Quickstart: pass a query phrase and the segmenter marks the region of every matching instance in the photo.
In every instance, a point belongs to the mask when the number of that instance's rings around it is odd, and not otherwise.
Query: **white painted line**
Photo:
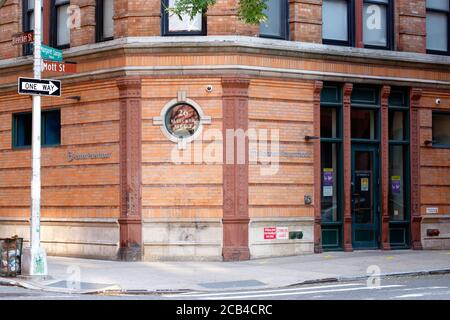
[[[195,294],[185,293],[178,295],[169,295],[165,297],[178,297],[183,296],[192,297],[196,297],[219,296],[227,295],[242,294],[250,294],[268,293],[287,292],[298,291],[314,289],[323,288],[337,288],[344,287],[357,286],[364,285],[364,283],[357,283],[353,284],[344,284],[330,285],[310,287],[283,289],[260,290],[244,291],[221,292],[219,293],[211,293]]]
[[[403,287],[403,285],[387,285],[389,286],[371,287],[349,288],[342,289],[328,290],[307,291],[305,292],[294,292],[276,293],[272,294],[252,295],[247,295],[227,297],[222,296],[215,298],[217,297],[207,298],[210,300],[214,300],[235,299],[254,298],[271,297],[278,296],[301,295],[321,293],[330,293],[350,291],[367,290],[376,290],[390,288],[399,287]]]
[[[398,299],[407,298],[415,298],[422,297],[425,295],[423,294],[409,294],[400,296],[393,297]]]

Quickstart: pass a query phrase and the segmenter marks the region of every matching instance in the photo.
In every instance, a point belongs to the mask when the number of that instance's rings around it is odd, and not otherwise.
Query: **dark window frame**
[[[322,40],[323,44],[334,45],[344,46],[348,46],[352,47],[355,46],[355,35],[356,31],[355,14],[355,0],[346,0],[347,2],[347,16],[348,20],[347,23],[348,29],[347,31],[348,35],[348,39],[347,41],[331,39],[323,38],[323,33],[322,36]],[[326,17],[322,17],[323,20]]]
[[[164,36],[196,36],[194,35],[202,36],[206,36],[207,34],[207,19],[206,12],[202,12],[202,30],[200,31],[174,31],[170,32],[169,29],[169,15],[167,11],[166,12],[166,8],[168,8],[169,2],[168,0],[161,0],[161,35]]]
[[[382,5],[386,6],[386,46],[366,45],[365,43],[363,47],[368,49],[389,50],[393,50],[394,46],[394,27],[395,29],[394,22],[395,13],[394,10],[394,0],[388,0],[388,4],[382,4],[378,2],[371,0],[363,0],[363,6],[365,2],[366,3],[374,3],[372,4]],[[362,14],[362,23],[364,23],[364,11]],[[361,25],[362,31],[365,28]],[[362,40],[364,44],[364,36]]]
[[[338,95],[336,101],[333,102],[329,101],[324,101],[323,96],[321,96],[320,109],[336,109],[337,115],[336,119],[337,123],[337,134],[336,138],[324,137],[320,136],[320,141],[321,147],[326,144],[331,145],[336,145],[337,151],[337,171],[336,175],[337,183],[337,221],[329,222],[322,221],[321,226],[322,231],[337,232],[338,236],[338,244],[335,246],[330,245],[328,246],[322,245],[325,251],[343,251],[343,241],[344,233],[343,235],[344,213],[344,196],[343,191],[344,187],[343,170],[344,157],[343,156],[343,110],[344,106],[343,95],[343,86],[342,84],[330,82],[331,83],[325,83],[321,93],[327,87],[336,88]],[[320,165],[321,169],[320,182],[321,190],[320,197],[322,202],[323,185],[322,170],[323,172],[322,161],[322,156],[321,154]]]
[[[41,147],[56,147],[61,146],[62,129],[61,120],[61,108],[54,108],[50,109],[41,111]],[[46,118],[45,114],[56,111],[59,111],[60,122],[59,123],[60,128],[59,137],[59,143],[55,144],[47,144],[46,141],[45,127],[46,123]],[[12,114],[12,137],[11,135],[12,141],[12,149],[26,149],[31,148],[31,145],[20,145],[17,143],[18,135],[17,137],[18,131],[18,116],[29,115],[33,112],[28,111],[26,112],[18,112]],[[32,123],[31,126],[32,129]]]
[[[390,101],[389,100],[388,111],[403,112],[405,118],[404,120],[406,128],[404,128],[404,136],[402,140],[388,140],[389,152],[389,161],[391,161],[391,147],[403,147],[404,175],[404,220],[394,220],[390,219],[390,230],[396,229],[399,230],[403,227],[406,238],[406,243],[402,244],[391,243],[391,246],[398,249],[405,248],[409,248],[411,241],[410,237],[411,233],[410,229],[411,213],[411,189],[410,185],[411,179],[410,138],[410,103],[409,99],[410,95],[410,90],[405,88],[392,88],[390,93],[397,92],[402,92],[404,96],[404,105],[399,105],[395,104]],[[390,203],[391,196],[391,173],[389,169],[389,187],[388,200]],[[392,212],[388,212],[390,217]],[[389,112],[387,116],[391,116]],[[390,209],[390,204],[389,205],[389,211]]]
[[[104,37],[104,11],[104,0],[96,0],[96,42],[100,42],[109,41],[114,39],[114,36],[110,37]]]
[[[27,0],[23,0],[22,3],[22,28],[23,32],[26,32],[31,31],[34,26],[32,28],[30,21],[31,13],[35,12],[34,11],[34,7],[33,9],[28,8],[28,2]],[[25,56],[34,54],[33,53],[33,44],[31,43],[29,44],[24,44],[22,50],[22,54]],[[43,15],[42,18],[44,18]]]
[[[69,31],[69,42],[68,44],[58,45],[57,43],[58,35],[57,16],[58,8],[65,5],[69,4],[70,6],[70,0],[66,0],[60,4],[56,5],[56,0],[51,0],[50,25],[50,46],[59,49],[63,49],[70,48],[70,28]]]
[[[259,37],[263,38],[276,39],[285,40],[289,40],[289,1],[287,0],[279,0],[279,2],[281,6],[281,17],[284,17],[284,21],[279,20],[281,21],[280,22],[282,33],[280,36],[268,35],[266,35],[261,33],[260,32]],[[283,1],[283,3],[280,2]]]
[[[437,110],[433,110],[432,113],[432,131],[433,133],[433,118],[435,114],[444,115],[448,116],[450,121],[450,113],[449,111]],[[440,149],[450,149],[450,144],[433,143],[435,142],[433,140],[431,146],[433,147],[431,148]],[[434,136],[432,133],[432,138]]]
[[[442,55],[450,55],[450,8],[448,11],[431,8],[426,7],[426,11],[427,17],[429,12],[441,13],[445,13],[447,16],[447,50],[445,51],[430,49],[427,48],[427,53],[429,54]],[[446,0],[449,1],[449,7],[450,5],[450,0]]]

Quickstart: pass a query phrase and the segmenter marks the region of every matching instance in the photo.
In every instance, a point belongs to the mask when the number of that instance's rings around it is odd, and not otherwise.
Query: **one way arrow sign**
[[[61,96],[61,81],[57,80],[51,80],[27,78],[18,78],[18,93],[21,94],[33,95],[50,96]]]

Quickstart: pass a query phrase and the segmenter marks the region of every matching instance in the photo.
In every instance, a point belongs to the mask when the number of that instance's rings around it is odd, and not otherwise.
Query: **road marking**
[[[396,298],[400,299],[405,298],[415,298],[422,297],[425,295],[423,294],[406,294],[408,295],[397,296],[393,298]]]
[[[314,289],[325,288],[335,288],[355,286],[360,286],[365,284],[361,283],[356,283],[354,284],[344,284],[330,285],[320,286],[308,287],[304,287],[285,289],[275,289],[263,290],[241,291],[235,291],[215,293],[206,293],[198,294],[184,293],[176,295],[167,295],[164,297],[177,297],[181,296],[196,297],[219,296],[227,295],[242,294],[251,294],[268,293],[287,292],[291,292]]]
[[[209,297],[205,299],[212,300],[238,299],[251,298],[259,298],[268,297],[283,296],[287,296],[291,295],[292,296],[312,294],[323,293],[331,293],[351,291],[366,290],[376,290],[390,288],[399,287],[403,287],[403,285],[389,285],[387,286],[371,287],[349,288],[329,290],[303,291],[305,292],[286,292],[282,293],[264,294],[233,296],[226,297],[222,296],[218,297]]]

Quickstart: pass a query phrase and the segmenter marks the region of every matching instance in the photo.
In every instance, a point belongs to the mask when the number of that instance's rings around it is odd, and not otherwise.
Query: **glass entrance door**
[[[352,148],[352,240],[354,249],[374,249],[379,248],[379,223],[380,219],[379,202],[379,177],[378,154],[378,146],[366,146],[354,145]]]

